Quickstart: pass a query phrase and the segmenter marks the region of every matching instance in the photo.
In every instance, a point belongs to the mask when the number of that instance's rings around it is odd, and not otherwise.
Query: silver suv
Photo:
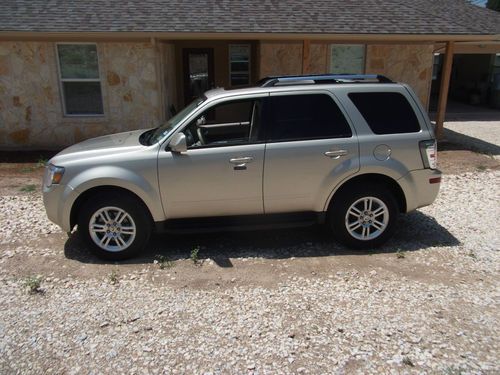
[[[413,91],[407,86],[376,75],[323,75],[268,77],[258,82],[256,87],[232,90],[216,89],[207,92],[158,128],[121,133],[88,140],[65,149],[49,161],[43,183],[44,201],[48,217],[68,232],[77,224],[79,233],[96,255],[109,259],[123,259],[136,254],[145,247],[152,231],[186,231],[242,227],[259,228],[280,225],[326,224],[338,240],[349,247],[370,248],[383,244],[394,232],[398,215],[432,203],[438,194],[442,174],[436,168],[436,143],[431,123]]]

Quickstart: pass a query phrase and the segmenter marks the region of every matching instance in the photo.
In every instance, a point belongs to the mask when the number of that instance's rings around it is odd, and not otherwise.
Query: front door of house
[[[183,64],[184,102],[185,106],[195,99],[199,97],[206,91],[214,87],[215,86],[213,68],[214,63],[213,58],[213,49],[209,48],[187,48],[183,50]]]

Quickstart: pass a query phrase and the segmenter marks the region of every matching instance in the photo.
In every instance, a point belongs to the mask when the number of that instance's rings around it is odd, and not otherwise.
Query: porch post
[[[436,122],[436,135],[438,139],[441,139],[443,135],[443,129],[446,112],[446,108],[447,104],[449,88],[452,67],[453,57],[453,53],[454,45],[452,41],[448,42],[447,41],[444,61],[442,71],[438,104]]]
[[[310,57],[310,40],[303,40],[303,53],[302,70],[302,74],[306,74],[309,73]]]

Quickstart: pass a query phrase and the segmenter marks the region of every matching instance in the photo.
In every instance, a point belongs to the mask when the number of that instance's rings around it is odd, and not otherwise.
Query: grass
[[[37,167],[40,168],[44,168],[48,162],[48,159],[41,157],[37,160]]]
[[[171,268],[175,266],[175,263],[167,257],[162,255],[157,255],[155,260],[154,263],[159,265],[159,268],[162,269]]]
[[[117,285],[119,282],[119,276],[117,271],[115,270],[113,270],[110,274],[108,278],[109,278],[109,282],[113,285]]]
[[[195,265],[200,265],[201,263],[199,257],[199,252],[200,248],[199,246],[195,246],[191,251],[190,256],[190,258]]]
[[[20,191],[30,193],[36,191],[37,186],[33,184],[29,184],[20,188]]]
[[[20,169],[20,172],[23,173],[30,173],[34,171],[36,169],[33,167],[24,167]]]
[[[406,255],[405,251],[399,250],[397,250],[396,255],[397,258],[399,259],[403,259],[407,256]]]
[[[29,276],[24,279],[22,283],[24,289],[30,294],[36,294],[40,293],[40,294],[44,292],[41,288],[42,278],[38,276]]]

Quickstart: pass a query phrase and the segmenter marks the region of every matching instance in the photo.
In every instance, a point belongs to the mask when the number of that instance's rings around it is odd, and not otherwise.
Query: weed
[[[397,250],[396,255],[398,259],[403,259],[407,256],[406,255],[405,251],[399,250]]]
[[[198,257],[200,248],[199,246],[195,246],[191,251],[190,255],[190,259],[192,260],[195,265],[199,265],[200,264],[199,255]]]
[[[471,249],[467,255],[473,259],[473,260],[477,260],[477,256]]]
[[[41,157],[37,160],[37,167],[40,168],[44,168],[48,162],[48,159]]]
[[[406,366],[414,367],[414,365],[410,358],[408,357],[404,357],[402,361],[403,364],[408,365]]]
[[[487,167],[483,165],[479,165],[475,168],[480,171],[484,171],[488,168]]]
[[[45,292],[41,288],[41,286],[42,278],[38,276],[28,276],[30,277],[26,277],[23,281],[23,288],[30,294],[34,294],[41,293]]]
[[[167,257],[162,255],[157,255],[155,260],[154,263],[159,265],[160,270],[161,269],[170,268],[176,265],[175,264],[175,263]]]
[[[20,169],[20,172],[23,173],[30,173],[34,171],[34,168],[32,167],[24,167]]]
[[[35,191],[36,189],[36,185],[32,184],[28,184],[30,185],[26,185],[22,187],[21,187],[20,191],[30,193]]]
[[[110,273],[109,278],[109,280],[112,285],[115,285],[119,283],[119,276],[117,271],[115,270],[114,270]]]

